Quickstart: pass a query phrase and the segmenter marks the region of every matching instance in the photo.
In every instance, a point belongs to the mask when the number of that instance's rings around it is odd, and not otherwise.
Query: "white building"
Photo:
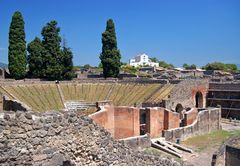
[[[130,64],[132,66],[138,67],[139,66],[146,66],[159,67],[159,64],[151,61],[148,56],[149,55],[143,54],[139,54],[141,55],[137,55],[134,59],[130,59],[129,65]]]

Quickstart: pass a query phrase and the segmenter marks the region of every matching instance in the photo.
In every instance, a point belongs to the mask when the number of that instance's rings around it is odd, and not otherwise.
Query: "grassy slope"
[[[192,137],[183,142],[183,146],[184,145],[191,147],[197,151],[200,152],[206,150],[207,148],[214,147],[218,147],[223,144],[224,141],[229,138],[234,136],[239,135],[240,137],[240,130],[230,131],[221,130],[217,131],[202,135]]]

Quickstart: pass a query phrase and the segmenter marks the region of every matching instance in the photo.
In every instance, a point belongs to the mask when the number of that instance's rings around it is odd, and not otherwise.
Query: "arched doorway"
[[[185,118],[183,116],[182,110],[183,112],[184,108],[183,108],[182,104],[177,104],[175,110],[178,114],[179,112],[180,118],[181,119]]]
[[[195,96],[195,107],[198,108],[203,108],[203,96],[201,92],[197,92]]]

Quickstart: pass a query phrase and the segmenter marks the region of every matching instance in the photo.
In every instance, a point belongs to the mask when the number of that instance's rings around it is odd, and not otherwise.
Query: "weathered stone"
[[[55,134],[55,130],[51,127],[50,127],[47,133],[48,136],[54,136]]]
[[[11,120],[10,119],[10,115],[9,115],[5,113],[4,115],[4,119],[7,121]]]
[[[30,119],[28,120],[32,120],[32,114],[27,112],[26,114],[25,112],[25,118]]]
[[[47,155],[45,154],[42,154],[38,155],[33,155],[32,159],[34,160],[32,161],[39,161],[43,160],[47,158]]]
[[[44,137],[47,135],[47,131],[43,130],[41,130],[38,132],[38,136],[43,138]]]
[[[6,120],[10,118],[2,118],[0,137],[0,165],[49,165],[53,166],[62,165],[116,165],[135,165],[138,160],[137,165],[157,165],[156,160],[162,161],[162,159],[158,157],[150,157],[147,155],[143,155],[142,152],[133,151],[122,143],[119,142],[112,139],[109,133],[102,128],[96,125],[87,117],[83,117],[79,116],[73,112],[61,114],[62,113],[40,114],[36,115],[31,113],[34,118],[30,119],[30,116],[23,112],[24,113],[16,113],[19,115],[14,115],[10,117],[11,123]],[[166,159],[168,160],[167,164],[172,164],[172,160]],[[13,124],[15,118],[17,125]]]
[[[34,122],[32,126],[34,130],[37,130],[42,128],[43,126],[43,124],[39,122],[37,123],[38,122]]]
[[[65,158],[63,154],[55,154],[50,161],[51,165],[63,165],[63,163],[65,160]]]

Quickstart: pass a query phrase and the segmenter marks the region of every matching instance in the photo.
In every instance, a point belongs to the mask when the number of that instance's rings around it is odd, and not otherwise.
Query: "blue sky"
[[[227,63],[235,63],[240,64],[240,0],[121,0],[117,1],[109,0],[12,0],[0,0],[0,62],[7,62],[8,33],[12,15],[16,10],[22,12],[25,22],[26,41],[29,42],[36,36],[41,37],[40,33],[43,26],[50,20],[56,20],[61,29],[61,35],[65,35],[69,47],[71,47],[74,54],[74,65],[81,65],[86,64],[97,65],[99,62],[99,55],[101,51],[101,34],[105,29],[107,19],[112,18],[115,24],[118,42],[118,46],[122,55],[122,61],[126,62],[137,54],[145,52],[150,56],[163,60],[180,67],[183,63],[194,63],[200,66],[206,64],[207,62],[220,61]]]

